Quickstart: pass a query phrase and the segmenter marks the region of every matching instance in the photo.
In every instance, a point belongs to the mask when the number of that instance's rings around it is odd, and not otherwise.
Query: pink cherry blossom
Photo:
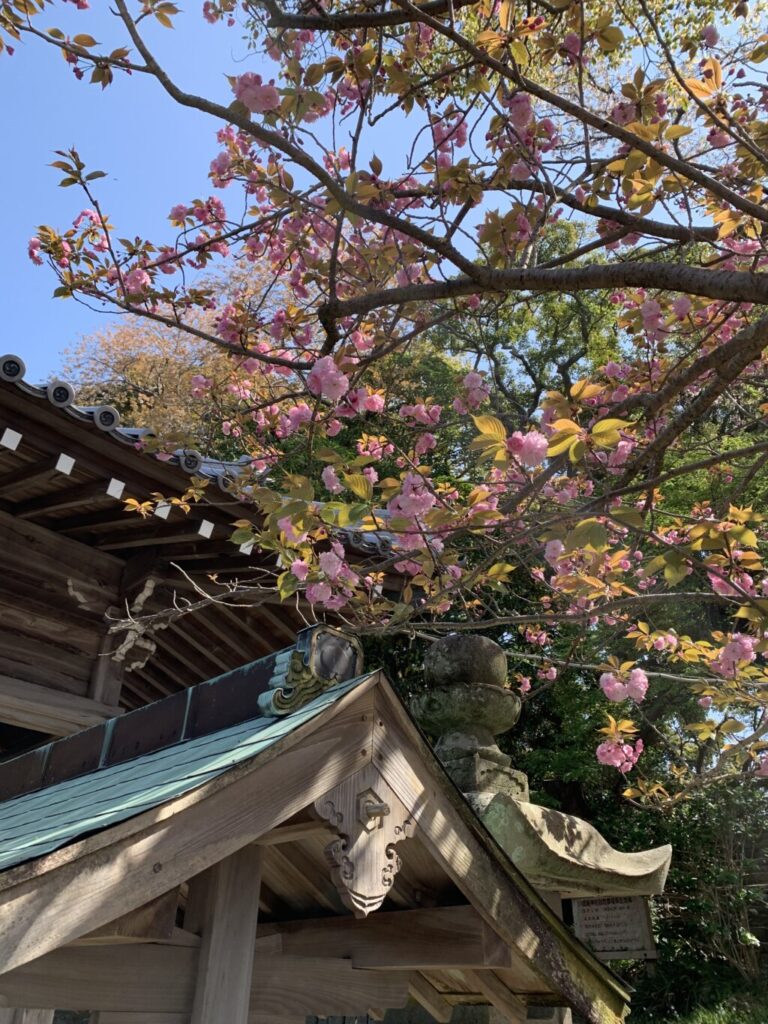
[[[332,356],[324,356],[315,363],[307,378],[307,386],[313,394],[322,396],[332,401],[338,401],[349,390],[349,379],[337,366]]]
[[[554,539],[547,542],[544,549],[544,559],[554,568],[558,568],[558,561],[565,549],[563,542],[558,539]]]
[[[533,468],[539,466],[544,460],[546,456],[548,444],[547,438],[542,434],[535,430],[531,430],[523,436],[521,448],[518,455],[519,460],[524,467]]]
[[[304,560],[300,559],[295,559],[291,564],[290,572],[299,580],[303,581],[307,578],[309,567],[308,563]]]
[[[278,520],[277,525],[284,534],[288,543],[295,543],[299,544],[304,542],[307,538],[307,533],[294,526],[289,515]]]
[[[233,91],[237,99],[245,105],[250,112],[263,113],[274,109],[280,106],[280,98],[273,81],[263,85],[261,75],[251,72],[247,72],[235,80]]]
[[[633,768],[637,762],[644,748],[643,739],[638,739],[634,745],[611,740],[606,741],[597,746],[596,755],[598,763],[616,768],[624,774]]]
[[[321,475],[323,483],[327,490],[332,494],[339,494],[344,488],[340,480],[334,467],[329,465],[324,468]]]
[[[732,634],[728,642],[711,662],[711,668],[725,678],[736,678],[740,668],[744,667],[756,659],[757,638],[748,636],[737,632]]]
[[[626,687],[628,697],[639,703],[644,699],[649,685],[646,673],[641,668],[635,668],[630,671],[628,680]]]
[[[518,92],[511,98],[507,104],[508,118],[515,129],[521,132],[527,128],[533,117],[533,111],[530,97],[527,93]]]
[[[43,258],[39,255],[42,243],[38,237],[32,237],[28,244],[28,255],[30,260],[37,265],[43,265]]]
[[[197,398],[203,397],[205,395],[212,385],[212,380],[204,375],[198,374],[192,377],[190,382],[192,386],[190,390],[191,396]]]
[[[671,307],[672,311],[678,319],[682,320],[689,314],[692,307],[692,301],[688,296],[683,295],[679,296],[672,302]]]
[[[310,604],[326,604],[331,599],[333,591],[330,583],[324,581],[313,583],[308,585],[306,589],[305,595]]]
[[[615,702],[621,701],[626,699],[628,694],[627,687],[614,673],[606,672],[601,675],[599,681],[600,686],[608,700]]]
[[[137,267],[125,274],[123,278],[125,289],[128,295],[133,297],[142,295],[151,284],[151,279],[146,270]]]
[[[417,440],[414,448],[416,455],[420,456],[425,454],[429,451],[437,447],[437,441],[433,434],[427,432],[421,435]]]

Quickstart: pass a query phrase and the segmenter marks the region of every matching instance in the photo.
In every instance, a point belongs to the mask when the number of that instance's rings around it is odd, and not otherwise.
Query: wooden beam
[[[263,852],[254,846],[242,848],[212,868],[208,897],[207,918],[203,928],[202,943],[196,976],[196,982],[191,1024],[247,1024],[250,999]]]
[[[67,1007],[77,1010],[113,1010],[190,1012],[194,992],[194,979],[199,950],[189,947],[148,944],[62,948],[0,976],[0,995],[11,1004],[25,1003],[50,1008]]]
[[[371,761],[372,689],[381,678],[376,674],[318,716],[290,732],[262,753],[178,798],[49,855],[0,874],[0,971],[8,971],[78,938],[158,896],[240,849],[301,811],[335,785]]]
[[[329,822],[319,821],[308,821],[294,824],[282,825],[258,838],[255,842],[260,846],[272,846],[299,841],[309,838],[315,838],[319,836],[326,836],[330,838],[333,834]]]
[[[510,952],[499,945],[495,935],[472,905],[399,911],[380,911],[366,919],[327,918],[262,925],[258,942],[273,934],[281,934],[283,951],[288,955],[318,957],[346,957],[358,968],[428,970],[457,969],[481,967],[507,967],[511,965]]]
[[[46,575],[63,582],[65,591],[69,579],[77,590],[87,591],[99,596],[99,605],[102,609],[115,602],[124,563],[114,556],[97,551],[75,540],[57,535],[34,523],[19,519],[5,512],[0,512],[0,532],[3,538],[2,564],[23,569],[28,574]]]
[[[89,681],[89,695],[92,699],[115,704],[119,703],[125,668],[125,661],[115,661],[112,656],[118,648],[123,637],[116,634],[107,634],[102,638]]]
[[[180,642],[187,647],[195,650],[210,663],[214,670],[209,673],[209,677],[230,670],[232,663],[220,657],[207,645],[201,641],[198,637],[194,621],[191,621],[191,630],[186,630],[179,623],[169,622],[168,633],[177,636]]]
[[[525,1024],[527,1016],[527,1004],[511,992],[492,970],[487,971],[466,971],[464,976],[468,983],[487,999],[490,1004],[511,1024]]]
[[[4,675],[0,675],[0,721],[55,736],[64,736],[98,724],[122,713],[121,708],[88,698],[42,686]]]
[[[195,996],[195,982],[202,950],[191,946],[146,944],[62,948],[0,976],[0,995],[9,1002],[35,1002],[41,1006],[139,1013],[191,1013]],[[256,957],[250,976],[250,1012],[263,1016],[364,1015],[370,1006],[400,1007],[407,1002],[410,978],[408,972],[381,972],[355,969],[348,961],[277,956]],[[209,1018],[212,1022],[227,1019],[217,1013]]]
[[[280,956],[256,958],[253,975],[251,1010],[262,1016],[298,1015],[303,1016],[364,1015],[371,1006],[400,1007],[407,1003],[409,978],[408,972],[381,972],[355,969],[348,961]]]
[[[173,937],[179,896],[178,889],[174,889],[113,921],[76,940],[76,945],[104,945],[125,942],[142,942],[164,940],[169,940]]]
[[[185,519],[156,528],[144,519],[144,530],[137,528],[120,530],[96,540],[94,545],[98,550],[106,552],[139,548],[150,546],[156,547],[199,542],[202,546],[210,542],[198,532],[200,523],[185,517]]]
[[[334,913],[343,912],[343,907],[337,891],[325,866],[319,867],[299,849],[281,845],[273,846],[269,853],[270,861],[270,884],[285,894],[283,898],[289,903],[288,894],[296,894],[296,904],[301,907],[313,908],[317,906]]]
[[[422,974],[416,973],[410,978],[409,993],[439,1024],[448,1024],[452,1018],[453,1007]]]

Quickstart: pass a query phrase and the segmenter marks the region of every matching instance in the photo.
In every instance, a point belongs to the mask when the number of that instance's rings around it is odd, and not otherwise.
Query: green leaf
[[[250,542],[255,538],[251,528],[239,528],[234,531],[230,537],[230,541],[235,544],[240,545]]]
[[[608,533],[604,525],[594,518],[590,518],[581,522],[568,534],[566,546],[570,551],[576,548],[587,548],[597,552],[605,551],[608,546]]]
[[[678,585],[689,573],[689,567],[683,558],[678,553],[671,553],[665,556],[665,561],[664,576],[667,583],[671,586]]]

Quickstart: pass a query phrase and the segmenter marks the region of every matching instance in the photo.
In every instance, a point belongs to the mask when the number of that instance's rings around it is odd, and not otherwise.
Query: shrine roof
[[[24,395],[50,405],[75,423],[92,429],[95,436],[106,436],[124,447],[123,456],[153,461],[168,478],[167,486],[172,487],[177,472],[214,481],[224,493],[240,502],[243,497],[237,493],[237,479],[251,466],[252,458],[246,454],[235,460],[222,459],[205,454],[191,448],[179,448],[163,455],[162,462],[142,451],[142,441],[156,437],[150,428],[121,424],[119,411],[111,405],[77,405],[75,388],[68,382],[56,379],[45,384],[35,385],[25,379],[26,368],[22,357],[12,354],[0,356],[0,381],[11,384]],[[337,531],[357,550],[365,554],[388,553],[391,549],[391,538],[386,532],[365,530],[349,527]],[[0,448],[15,444],[14,430],[3,429],[0,423]],[[202,536],[208,536],[203,528]]]
[[[10,800],[0,806],[0,871],[53,851],[79,837],[110,826],[158,806],[197,787],[262,752],[306,722],[314,718],[370,676],[363,676],[335,685],[301,708],[283,717],[260,717],[205,735],[179,741],[125,762],[113,764]]]
[[[14,801],[13,806],[0,803],[0,871],[4,863],[3,843],[10,820],[18,818],[21,802],[29,795],[33,814],[48,814],[47,793],[55,787],[72,801],[92,783],[111,785],[112,775],[121,782],[135,778],[132,765],[168,767],[173,775],[177,763],[182,769],[187,755],[197,758],[197,751],[217,751],[231,741],[239,751],[241,736],[258,735],[277,718],[288,723],[311,700],[354,678],[362,678],[362,654],[357,641],[329,627],[317,626],[300,631],[295,644],[133,711],[40,746],[0,763],[0,801]],[[129,788],[125,795],[131,801],[140,793]]]

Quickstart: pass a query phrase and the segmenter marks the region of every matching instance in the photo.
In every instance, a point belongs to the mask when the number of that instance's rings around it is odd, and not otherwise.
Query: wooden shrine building
[[[6,762],[0,775],[6,787],[0,810],[0,996],[7,1006],[98,1010],[100,1024],[300,1024],[308,1014],[380,1016],[414,998],[436,1020],[447,1024],[457,1004],[490,1004],[511,1024],[523,1024],[529,1004],[573,1007],[589,1024],[617,1024],[628,1000],[621,983],[583,947],[500,850],[445,772],[380,672],[360,676],[355,644],[318,627],[301,646]],[[338,665],[342,681],[316,674]]]

